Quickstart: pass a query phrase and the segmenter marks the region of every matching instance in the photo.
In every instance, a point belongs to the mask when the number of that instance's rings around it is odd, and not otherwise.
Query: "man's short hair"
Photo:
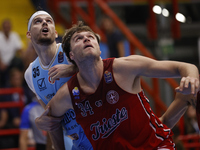
[[[82,21],[77,22],[79,23],[73,25],[70,29],[67,29],[62,39],[62,46],[63,50],[68,58],[70,62],[71,62],[76,65],[76,63],[72,60],[71,59],[69,55],[70,51],[71,51],[71,47],[70,42],[71,39],[74,34],[74,33],[78,33],[84,31],[88,31],[94,34],[99,44],[100,42],[100,36],[93,31],[89,26],[85,25],[84,24]]]

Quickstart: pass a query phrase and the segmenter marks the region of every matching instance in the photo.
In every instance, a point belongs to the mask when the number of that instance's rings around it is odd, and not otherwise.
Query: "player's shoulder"
[[[63,52],[62,43],[57,43],[56,46],[57,44],[58,52],[57,50],[58,54],[60,50],[61,51]]]
[[[32,73],[32,63],[34,62],[30,63],[24,74],[24,78],[26,79],[29,78],[29,77]]]
[[[26,79],[26,77],[31,75],[32,73],[32,68],[37,61],[39,61],[38,57],[32,62],[31,62],[25,72],[24,76]]]
[[[118,65],[128,65],[139,64],[141,62],[146,61],[147,57],[146,57],[139,55],[131,55],[129,56],[116,58],[114,59],[114,63]]]
[[[63,50],[62,45],[62,43],[57,43],[58,48],[61,50],[66,58],[66,62],[64,62],[70,65],[72,65],[72,62],[70,62],[69,58],[68,58]],[[59,54],[59,51],[58,52]]]

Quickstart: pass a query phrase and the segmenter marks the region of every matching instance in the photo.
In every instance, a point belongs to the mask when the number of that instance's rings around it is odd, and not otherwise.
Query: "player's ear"
[[[74,55],[70,50],[69,55],[71,60],[73,60],[74,56]]]
[[[31,38],[31,34],[30,31],[27,31],[26,35],[29,40]]]
[[[58,33],[55,29],[56,39],[58,37]]]
[[[102,52],[101,53],[100,47],[99,45],[100,56]]]

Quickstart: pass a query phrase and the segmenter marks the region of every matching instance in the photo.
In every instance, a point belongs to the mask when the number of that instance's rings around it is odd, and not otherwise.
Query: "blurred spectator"
[[[8,113],[6,109],[2,109],[1,107],[0,112],[0,129],[3,129],[5,127],[8,120]]]
[[[19,88],[23,88],[24,92],[25,95],[21,97],[25,105],[31,102],[34,95],[29,89],[29,88],[24,86],[24,84],[23,71],[17,68],[12,68],[7,76],[9,77],[9,82],[7,86],[5,87]],[[8,108],[3,111],[1,110],[1,114],[3,112],[4,114],[4,118],[6,118],[6,116],[5,112],[7,112],[7,119],[5,119],[6,124],[1,128],[6,129],[15,128],[19,128],[20,122],[21,121],[20,116],[20,109],[18,108]],[[18,147],[18,143],[19,137],[18,135],[10,136],[4,136],[0,137],[0,148],[13,148]],[[0,97],[0,101],[3,102],[3,101],[8,102],[19,102],[20,98],[20,97],[19,93],[12,93],[14,94],[7,95],[3,95]]]
[[[185,134],[199,134],[198,122],[197,121],[196,114],[196,110],[191,104],[188,108],[188,109],[185,116]]]
[[[6,128],[18,128],[20,123],[20,112],[19,108],[7,108],[8,116],[9,116],[6,124]],[[16,88],[18,87],[22,87],[22,84],[21,84],[23,81],[23,76],[22,72],[18,69],[16,68],[12,68],[14,69],[10,70],[10,74],[6,75],[9,77],[9,83],[7,87],[12,87]],[[0,99],[1,99],[1,102],[18,102],[20,99],[20,95],[18,93],[14,93],[10,95],[2,95]]]
[[[8,79],[8,75],[7,77],[10,68],[15,67],[19,67],[17,68],[23,69],[23,63],[20,57],[16,57],[16,52],[20,53],[22,49],[22,43],[20,38],[18,34],[12,31],[12,27],[11,23],[9,19],[5,19],[2,23],[2,31],[0,31],[0,85],[1,87],[5,87],[7,83]]]
[[[121,57],[125,56],[124,41],[123,36],[120,32],[115,26],[113,22],[110,18],[106,17],[103,17],[101,20],[101,26],[104,31],[106,35],[108,48],[109,48],[109,57]]]
[[[31,102],[32,102],[32,98],[34,97],[34,93],[29,89],[24,80],[23,73],[25,73],[18,68],[12,68],[9,72],[9,82],[7,86],[5,87],[10,88],[23,88],[24,92],[24,96],[22,98],[23,101],[25,105],[26,105]],[[7,100],[18,101],[19,101],[19,97],[20,98],[18,93],[14,93],[14,94],[7,96]]]
[[[45,150],[46,146],[46,131],[39,130],[36,126],[35,122],[35,118],[39,117],[43,112],[44,110],[42,106],[36,100],[26,106],[23,111],[21,116],[20,133],[19,144],[20,150],[27,150],[27,148],[31,145],[29,142],[29,138],[28,134],[32,129],[33,136],[35,143],[36,150]]]
[[[100,55],[102,59],[103,59],[109,58],[109,52],[107,44],[103,42],[102,43],[101,41],[99,45],[101,50],[101,55]]]
[[[11,148],[17,146],[17,143],[15,142],[16,138],[16,136],[13,137],[9,136],[0,136],[0,149],[5,148]],[[8,124],[9,116],[7,109],[0,109],[0,129],[4,129],[8,128]]]

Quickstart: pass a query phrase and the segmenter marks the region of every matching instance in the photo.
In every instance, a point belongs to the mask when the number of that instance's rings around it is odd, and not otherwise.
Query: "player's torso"
[[[77,116],[77,121],[83,128],[88,138],[92,144],[95,149],[114,149],[112,148],[121,149],[130,149],[139,148],[154,147],[160,143],[166,137],[170,134],[170,130],[161,124],[161,123],[152,111],[149,104],[149,100],[144,96],[143,91],[137,94],[132,94],[125,91],[118,86],[115,81],[113,77],[112,66],[109,61],[107,65],[104,60],[104,75],[99,86],[94,94],[86,95],[81,89],[78,83],[77,78],[69,81],[69,88],[71,95],[75,112]],[[166,132],[162,132],[165,127],[167,130]]]
[[[32,64],[32,78],[34,87],[37,94],[46,105],[56,93],[61,86],[70,79],[70,77],[66,78],[60,78],[60,79],[53,82],[48,74],[48,69],[50,68],[43,68],[40,62],[38,57]],[[68,64],[68,62],[65,55],[62,50],[61,46],[60,45],[57,53],[53,59],[50,66],[51,67],[55,65],[62,64]]]

